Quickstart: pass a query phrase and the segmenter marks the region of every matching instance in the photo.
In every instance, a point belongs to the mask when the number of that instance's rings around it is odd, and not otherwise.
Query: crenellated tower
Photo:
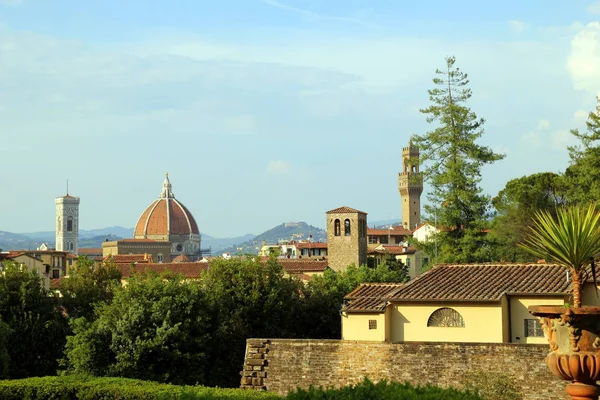
[[[419,171],[419,150],[409,142],[409,146],[404,148],[402,152],[402,170],[398,175],[398,186],[401,198],[402,206],[402,226],[412,231],[420,224],[420,199],[423,189],[423,178]]]

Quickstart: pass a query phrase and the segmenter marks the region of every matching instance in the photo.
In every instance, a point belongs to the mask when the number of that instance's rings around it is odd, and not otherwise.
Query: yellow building
[[[41,279],[44,287],[48,290],[50,287],[50,273],[51,269],[49,265],[45,263],[42,259],[24,251],[11,251],[7,252],[0,252],[0,273],[5,271],[5,261],[13,262],[21,268],[24,268],[31,272],[36,273]]]
[[[373,261],[366,264],[373,267],[379,266],[382,262],[387,261],[391,258],[404,264],[407,268],[408,276],[412,279],[421,273],[422,267],[422,252],[417,250],[415,247],[401,244],[399,245],[387,245],[383,244],[377,245],[370,244],[368,248],[368,261]]]
[[[527,307],[531,305],[561,305],[569,301],[570,285],[564,268],[558,265],[542,264],[481,264],[477,265],[443,265],[437,266],[405,284],[364,284],[346,296],[341,315],[342,321],[342,339],[384,341],[393,343],[414,341],[425,342],[444,342],[533,343],[546,343],[541,327],[536,318],[529,314]],[[600,305],[600,300],[595,295],[592,283],[586,281],[584,292],[586,305]]]

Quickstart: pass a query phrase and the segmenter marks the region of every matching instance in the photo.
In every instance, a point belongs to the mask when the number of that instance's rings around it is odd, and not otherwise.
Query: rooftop
[[[367,213],[345,206],[344,206],[330,210],[326,212],[327,214],[332,213],[357,213],[364,214],[366,215]]]
[[[565,267],[554,264],[468,264],[466,265],[439,265],[412,280],[392,295],[390,300],[402,301],[500,301],[503,295],[549,295],[564,294],[569,290],[570,284],[567,280]]]
[[[389,297],[399,290],[405,284],[401,283],[361,283],[360,286],[344,297],[344,302],[343,311],[350,312],[384,312],[387,302],[387,298]]]

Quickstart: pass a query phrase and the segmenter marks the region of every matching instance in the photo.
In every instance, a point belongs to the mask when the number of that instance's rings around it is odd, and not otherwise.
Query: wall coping
[[[520,347],[533,348],[548,347],[548,344],[537,344],[515,343],[485,342],[433,342],[417,341],[397,342],[393,343],[382,341],[353,340],[331,339],[298,339],[278,338],[274,339],[256,338],[248,338],[245,342],[255,341],[272,342],[285,342],[289,343],[296,342],[300,343],[331,344],[351,344],[384,345],[388,346],[403,345],[424,345],[431,346],[440,345],[449,346],[447,345],[456,346],[476,347],[485,346],[493,346]]]

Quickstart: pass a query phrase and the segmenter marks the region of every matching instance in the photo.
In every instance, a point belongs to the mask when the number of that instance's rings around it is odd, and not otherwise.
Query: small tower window
[[[73,219],[72,217],[68,217],[67,222],[67,231],[69,232],[73,231]]]
[[[345,219],[344,225],[345,227],[345,236],[350,236],[351,234],[351,228],[350,221],[349,219]]]
[[[338,219],[337,218],[334,222],[334,234],[335,236],[339,236],[341,235],[341,231],[340,220]]]

